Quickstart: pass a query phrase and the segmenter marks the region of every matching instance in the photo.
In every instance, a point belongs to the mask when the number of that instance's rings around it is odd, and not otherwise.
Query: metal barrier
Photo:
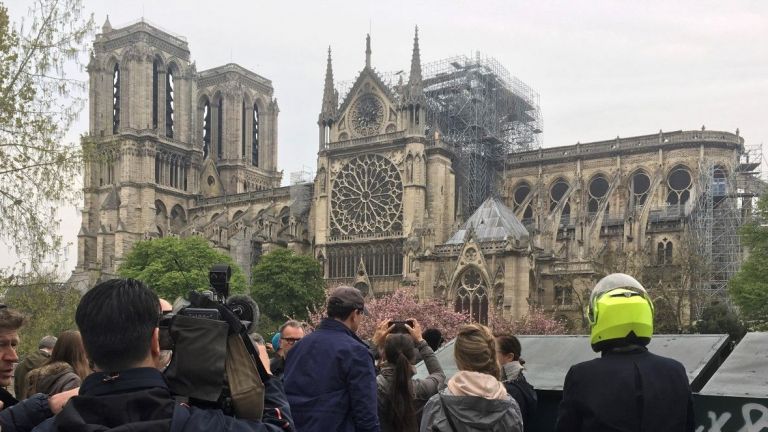
[[[655,335],[649,347],[651,352],[680,361],[685,367],[694,395],[694,404],[696,432],[768,432],[768,333],[748,333],[731,352],[732,344],[727,335]],[[588,336],[518,336],[522,346],[522,356],[526,361],[526,378],[535,387],[539,399],[536,415],[525,430],[545,432],[554,431],[564,378],[571,365],[594,358],[598,355],[591,351]],[[437,355],[448,377],[457,372],[453,356],[453,340],[438,350]],[[417,366],[417,376],[426,376],[426,368],[420,362]]]

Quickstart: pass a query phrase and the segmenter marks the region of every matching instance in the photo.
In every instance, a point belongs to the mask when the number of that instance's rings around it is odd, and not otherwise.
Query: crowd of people
[[[20,361],[16,353],[19,331],[27,318],[10,307],[0,306],[0,386],[13,385],[14,394],[0,388],[0,431],[298,431],[303,432],[374,431],[528,431],[537,414],[537,393],[526,378],[521,343],[513,334],[494,335],[488,327],[475,323],[461,326],[453,344],[456,373],[448,377],[435,352],[444,341],[440,329],[422,329],[417,318],[379,322],[372,340],[363,342],[356,333],[367,314],[365,300],[358,289],[344,286],[333,289],[327,299],[327,316],[314,330],[295,320],[286,321],[270,341],[253,334],[259,360],[267,374],[263,382],[263,411],[259,419],[230,416],[217,408],[194,406],[172,392],[163,374],[173,353],[160,349],[159,319],[171,306],[140,281],[117,278],[97,285],[83,296],[74,317],[79,330],[42,338],[38,349]],[[563,396],[555,427],[557,431],[693,431],[692,397],[684,368],[678,362],[652,354],[645,348],[652,335],[653,307],[643,287],[628,275],[611,275],[600,281],[593,291],[588,312],[592,329],[591,344],[602,357],[573,366],[566,377]],[[416,375],[416,363],[424,363],[427,374]]]

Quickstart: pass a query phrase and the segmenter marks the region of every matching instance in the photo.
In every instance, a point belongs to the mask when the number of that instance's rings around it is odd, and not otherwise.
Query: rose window
[[[393,163],[380,155],[370,154],[359,156],[349,161],[334,178],[331,196],[331,217],[332,223],[331,236],[348,235],[352,236],[379,233],[399,233],[402,229],[402,203],[403,187],[399,171]]]
[[[351,110],[350,118],[353,129],[360,135],[365,137],[374,135],[380,130],[384,117],[384,104],[378,97],[372,94],[366,94],[358,98]]]

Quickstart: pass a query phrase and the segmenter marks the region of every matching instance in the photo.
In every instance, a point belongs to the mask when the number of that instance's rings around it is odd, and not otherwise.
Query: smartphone
[[[391,327],[393,325],[397,325],[402,326],[407,325],[411,327],[412,329],[415,325],[415,324],[414,320],[390,320],[387,325],[387,327]]]

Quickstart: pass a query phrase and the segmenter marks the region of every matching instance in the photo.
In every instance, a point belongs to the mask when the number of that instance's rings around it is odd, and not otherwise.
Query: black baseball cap
[[[357,289],[349,286],[340,286],[333,289],[330,293],[328,299],[328,305],[332,304],[343,307],[350,307],[355,309],[362,310],[364,314],[368,314],[365,308],[365,302],[361,292]]]

